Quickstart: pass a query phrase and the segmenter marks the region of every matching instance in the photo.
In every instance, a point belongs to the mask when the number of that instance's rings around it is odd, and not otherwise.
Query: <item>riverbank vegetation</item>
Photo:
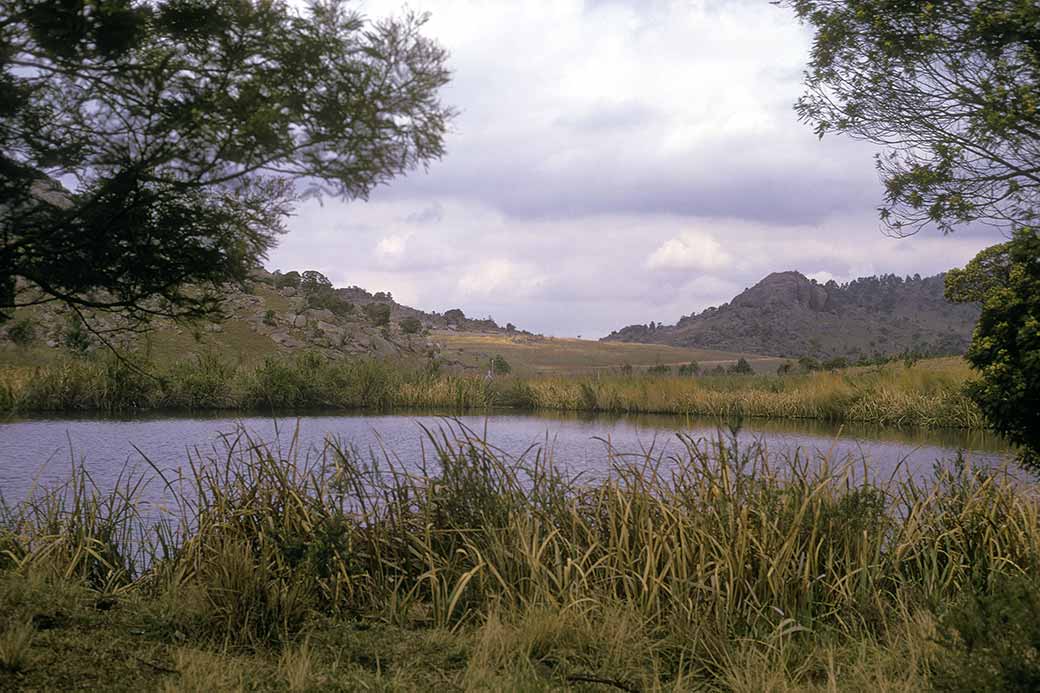
[[[381,459],[365,458],[336,442],[309,459],[291,450],[278,454],[243,435],[226,452],[192,459],[181,474],[155,469],[151,483],[129,471],[111,491],[98,489],[81,469],[61,488],[41,490],[5,511],[0,531],[0,689],[56,690],[75,685],[101,690],[599,690],[869,691],[972,690],[972,686],[1036,685],[1037,590],[1030,582],[1040,568],[1040,511],[1036,486],[999,471],[974,469],[964,460],[949,461],[929,478],[872,483],[860,462],[797,453],[782,459],[721,434],[714,440],[681,439],[681,451],[668,458],[609,454],[597,479],[571,478],[553,465],[551,451],[533,449],[519,458],[508,457],[465,428],[427,432],[427,460],[405,468],[387,450]]]
[[[461,412],[499,407],[538,410],[672,414],[696,416],[743,416],[928,427],[983,428],[978,408],[962,393],[971,371],[960,359],[895,362],[871,367],[809,373],[679,376],[672,373],[618,372],[582,376],[488,377],[484,374],[462,374],[372,360],[327,361],[311,353],[292,358],[271,358],[256,366],[237,367],[216,356],[204,356],[163,368],[147,367],[143,372],[113,358],[74,359],[38,368],[0,370],[0,409],[11,413],[93,411],[120,413],[151,410],[259,410],[428,408]]]

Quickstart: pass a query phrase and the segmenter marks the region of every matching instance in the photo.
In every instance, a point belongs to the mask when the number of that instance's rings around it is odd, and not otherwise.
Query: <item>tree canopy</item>
[[[284,219],[299,196],[328,194],[345,198],[365,198],[374,187],[443,155],[443,137],[454,111],[440,103],[437,92],[449,81],[445,51],[420,33],[426,18],[415,15],[370,22],[338,0],[314,0],[301,12],[278,0],[0,0],[0,310],[57,299],[79,308],[117,311],[139,322],[153,315],[198,316],[215,309],[221,283],[243,279],[284,230]],[[65,192],[54,179],[66,181],[74,190]]]
[[[947,296],[950,300],[981,302],[983,309],[966,358],[979,373],[979,380],[970,385],[970,393],[995,429],[1021,448],[1021,461],[1035,471],[1040,471],[1040,408],[1036,404],[1040,399],[1040,233],[1030,228],[1017,231],[1011,241],[984,250],[963,269],[951,270],[947,276]]]
[[[814,125],[817,134],[842,133],[885,146],[876,163],[885,186],[885,201],[880,210],[883,221],[898,235],[912,234],[931,224],[948,233],[962,223],[981,221],[1012,229],[1037,222],[1040,198],[1040,6],[1033,0],[783,0],[816,31],[806,78],[806,92],[795,107],[802,119]]]

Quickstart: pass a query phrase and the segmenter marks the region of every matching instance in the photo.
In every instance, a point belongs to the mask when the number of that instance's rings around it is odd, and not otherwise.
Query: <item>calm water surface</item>
[[[301,454],[316,455],[330,438],[365,452],[389,451],[401,466],[417,468],[430,451],[421,426],[434,429],[448,425],[451,420],[425,412],[413,414],[307,415],[281,418],[216,416],[113,418],[35,418],[0,421],[0,493],[9,505],[26,497],[35,484],[49,486],[67,479],[72,464],[82,464],[102,489],[110,488],[127,465],[147,471],[142,453],[160,468],[175,470],[186,465],[190,455],[225,457],[228,442],[243,430],[286,454],[295,440]],[[617,452],[632,453],[649,450],[666,455],[682,450],[676,431],[698,437],[715,435],[724,422],[669,416],[592,416],[501,413],[488,416],[461,416],[456,420],[486,436],[491,443],[509,454],[519,455],[535,444],[551,451],[555,463],[593,478],[606,473],[607,441]],[[790,454],[797,449],[812,456],[826,454],[832,459],[867,459],[878,478],[885,478],[902,466],[912,474],[928,474],[937,460],[950,458],[962,449],[976,465],[997,466],[1006,460],[1007,449],[999,439],[983,432],[906,430],[852,426],[839,427],[817,422],[766,421],[745,419],[739,437],[742,443],[762,442],[772,455]]]

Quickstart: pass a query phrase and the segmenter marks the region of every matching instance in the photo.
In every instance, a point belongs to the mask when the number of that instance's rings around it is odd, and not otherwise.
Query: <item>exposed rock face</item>
[[[902,278],[891,275],[863,278],[841,286],[833,281],[821,284],[795,271],[773,273],[734,298],[731,303],[680,318],[676,325],[632,325],[610,334],[605,340],[653,343],[748,352],[791,357],[810,355],[822,358],[840,356],[851,358],[896,354],[910,350],[936,354],[960,354],[966,349],[979,314],[978,306],[949,303],[943,296],[943,276]]]

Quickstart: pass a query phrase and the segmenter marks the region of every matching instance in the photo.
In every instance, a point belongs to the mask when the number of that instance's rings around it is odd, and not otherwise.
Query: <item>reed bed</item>
[[[516,458],[496,449],[479,435],[457,423],[426,432],[426,457],[406,465],[389,451],[366,458],[334,440],[317,456],[275,451],[243,435],[221,456],[197,456],[179,473],[154,468],[170,506],[160,518],[142,510],[143,478],[129,475],[112,491],[101,491],[79,470],[65,488],[43,491],[8,510],[0,536],[4,572],[76,580],[101,594],[137,594],[151,601],[177,605],[167,613],[170,632],[227,648],[297,647],[316,619],[380,622],[408,631],[467,634],[471,667],[459,675],[462,688],[490,688],[503,668],[518,676],[572,683],[599,678],[628,690],[719,688],[751,691],[763,681],[739,679],[756,656],[784,677],[806,683],[827,672],[818,653],[847,642],[898,643],[900,632],[965,597],[993,595],[1011,577],[1036,575],[1040,564],[1040,507],[1035,486],[1003,471],[973,469],[963,458],[937,468],[930,479],[873,480],[863,460],[835,460],[819,454],[776,457],[760,446],[739,447],[735,435],[700,440],[679,435],[680,451],[672,454],[607,452],[602,478],[567,475],[554,465],[550,448],[533,447]]]
[[[986,426],[979,410],[963,392],[971,372],[961,360],[945,359],[907,367],[900,363],[866,369],[779,376],[709,376],[697,378],[646,374],[523,378],[459,374],[372,360],[327,361],[311,353],[291,358],[272,358],[253,368],[238,368],[214,355],[204,355],[163,369],[149,368],[145,374],[111,358],[72,360],[44,368],[0,371],[0,409],[8,412],[71,411],[203,410],[212,409],[259,410],[428,408],[457,412],[503,408],[623,413],[650,413],[719,417],[734,416],[855,422],[883,425],[981,429]]]

